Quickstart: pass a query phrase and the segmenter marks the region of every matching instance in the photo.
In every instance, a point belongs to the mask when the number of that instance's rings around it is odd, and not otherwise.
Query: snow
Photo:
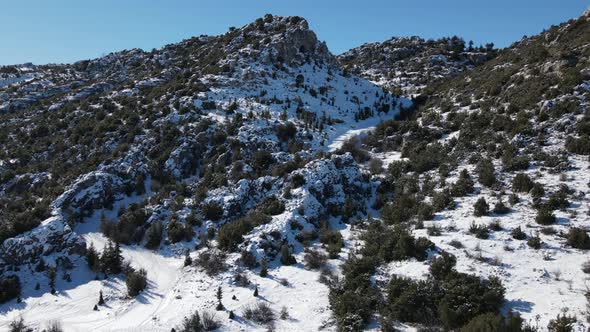
[[[492,215],[477,218],[473,216],[473,206],[476,200],[483,195],[491,209],[497,200],[491,196],[491,190],[476,186],[476,191],[481,193],[455,199],[458,208],[437,213],[433,221],[425,222],[425,226],[435,225],[443,229],[442,236],[429,236],[425,229],[414,231],[414,235],[428,237],[438,247],[456,256],[458,271],[485,277],[496,276],[500,278],[506,289],[506,302],[503,308],[505,314],[511,310],[518,313],[532,326],[545,326],[566,308],[579,318],[578,331],[585,331],[583,320],[586,310],[586,300],[584,295],[588,288],[588,283],[581,270],[581,265],[590,259],[587,251],[566,247],[564,239],[560,237],[559,232],[567,233],[570,226],[590,228],[590,207],[588,203],[588,195],[575,195],[579,200],[571,200],[572,204],[567,212],[555,211],[558,223],[551,226],[559,233],[554,235],[539,234],[545,246],[538,250],[531,248],[523,241],[513,239],[510,232],[519,225],[529,236],[539,232],[542,227],[535,223],[536,211],[531,207],[532,201],[530,195],[519,195],[521,200],[508,215]],[[386,281],[393,274],[419,279],[423,279],[428,272],[429,262],[408,261],[393,262],[380,269],[377,277]],[[573,167],[564,173],[568,179],[567,184],[577,192],[586,190],[588,181],[587,161],[581,156],[570,156]],[[546,192],[553,192],[559,189],[561,175],[542,172],[536,167],[532,167],[526,172],[533,180],[544,184]],[[468,231],[472,223],[487,225],[495,220],[500,221],[503,230],[490,233],[489,239],[478,239]],[[464,248],[456,248],[449,244],[453,240],[463,243]],[[501,179],[507,183],[511,183],[512,177]],[[475,173],[472,166],[467,166],[471,174]],[[453,182],[458,172],[447,180]],[[373,154],[373,157],[384,157],[379,154]],[[502,200],[507,204],[507,196]],[[484,261],[477,260],[480,256]]]
[[[40,76],[42,76],[42,74],[38,73],[28,73],[18,76],[3,78],[0,77],[0,88],[1,88],[19,83],[24,82],[32,81],[34,79]]]

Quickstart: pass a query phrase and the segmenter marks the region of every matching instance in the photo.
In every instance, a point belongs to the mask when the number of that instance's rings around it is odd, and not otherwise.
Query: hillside
[[[414,236],[423,236],[433,242],[442,257],[429,263],[395,259],[390,256],[367,262],[362,259],[355,265],[370,264],[374,278],[383,282],[371,288],[389,297],[385,305],[373,308],[390,322],[401,321],[429,324],[438,320],[448,327],[456,327],[464,319],[465,302],[451,303],[443,293],[439,300],[419,302],[421,291],[436,289],[459,277],[452,272],[441,277],[438,269],[442,267],[501,281],[506,302],[500,307],[503,314],[518,313],[531,328],[545,329],[559,312],[563,324],[571,320],[572,331],[584,331],[587,327],[588,298],[587,285],[590,214],[589,182],[588,99],[590,23],[587,14],[579,18],[551,28],[537,36],[526,38],[498,52],[493,59],[459,75],[428,85],[417,100],[417,112],[408,115],[407,120],[385,122],[363,140],[365,149],[380,161],[373,162],[382,181],[376,203],[383,206],[380,218],[387,224],[411,223]],[[380,253],[383,249],[366,242],[361,252]],[[393,275],[425,280],[425,284],[390,277]],[[359,277],[354,272],[345,279]]]
[[[150,51],[130,50],[72,64],[0,66],[0,328],[8,329],[20,320],[37,332],[58,325],[65,331],[198,331],[209,330],[364,331],[483,331],[485,326],[497,331],[584,331],[588,328],[590,249],[589,147],[590,23],[587,14],[501,49],[467,46],[458,36],[434,41],[411,37],[364,45],[334,57],[301,17],[267,16],[218,36],[200,36]]]
[[[3,93],[8,96],[1,121],[2,143],[2,246],[0,252],[3,277],[17,276],[21,287],[21,304],[4,304],[11,314],[4,316],[4,326],[23,309],[27,322],[41,327],[51,315],[70,329],[105,329],[132,327],[169,330],[197,310],[210,310],[210,300],[198,299],[207,295],[214,299],[218,285],[242,299],[227,307],[242,309],[257,299],[242,293],[253,293],[255,281],[263,294],[277,286],[275,303],[288,305],[291,286],[281,286],[277,278],[286,272],[310,286],[309,301],[320,288],[326,299],[309,308],[291,303],[293,321],[284,322],[289,327],[315,309],[323,313],[307,323],[315,329],[331,316],[327,303],[327,288],[300,267],[292,271],[276,271],[274,284],[243,270],[256,268],[264,258],[271,269],[277,267],[280,253],[303,255],[302,238],[330,226],[325,223],[330,214],[339,215],[345,202],[356,202],[345,211],[352,217],[365,206],[363,193],[371,189],[351,155],[331,156],[323,153],[339,145],[348,131],[369,128],[396,115],[401,105],[409,106],[409,102],[344,71],[302,18],[268,16],[241,28],[233,29],[221,36],[201,36],[151,52],[126,51],[71,65],[17,67]],[[136,270],[87,264],[90,246],[99,251],[108,246],[107,238],[121,245],[121,254]],[[137,299],[128,297],[121,271],[128,276],[141,268],[147,269],[148,292]],[[193,290],[192,282],[208,282],[196,300],[180,300]],[[92,311],[101,289],[109,306]],[[205,260],[194,267],[182,267],[187,250],[194,261]],[[14,103],[30,95],[40,96],[26,104]],[[253,283],[231,281],[242,274]],[[56,84],[69,87],[52,94]],[[207,262],[222,264],[210,270]],[[223,325],[231,329],[225,313]],[[174,309],[181,302],[183,310]]]
[[[456,36],[451,38],[444,38],[436,40],[425,40],[419,37],[395,37],[380,43],[369,43],[350,50],[338,56],[338,59],[347,70],[368,79],[374,83],[405,95],[413,95],[418,94],[427,86],[441,79],[455,76],[489,60],[495,56],[495,50],[491,44],[475,47],[472,42],[467,43],[462,39]]]

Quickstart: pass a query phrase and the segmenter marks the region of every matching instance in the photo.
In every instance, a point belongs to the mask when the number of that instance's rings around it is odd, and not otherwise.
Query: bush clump
[[[479,217],[487,215],[489,212],[489,206],[484,197],[480,197],[476,202],[474,205],[474,216]]]
[[[0,279],[0,303],[4,303],[20,296],[21,292],[21,286],[20,279],[16,276],[9,276],[4,278]]]
[[[576,227],[571,227],[567,235],[567,244],[574,248],[581,249],[585,250],[590,249],[590,238],[586,230],[582,228]]]
[[[539,210],[535,219],[536,222],[541,225],[550,225],[555,223],[556,222],[556,218],[552,211],[545,207],[541,207]]]
[[[246,307],[243,312],[244,318],[248,319],[260,324],[267,324],[271,323],[276,319],[275,314],[268,304],[264,302],[259,302],[252,307]]]
[[[523,192],[527,193],[533,188],[534,184],[534,183],[528,175],[524,173],[518,173],[514,178],[512,184],[512,189],[516,192]]]
[[[127,275],[126,283],[128,295],[132,297],[136,297],[142,291],[147,287],[147,271],[144,269],[140,269],[139,271],[131,270]]]

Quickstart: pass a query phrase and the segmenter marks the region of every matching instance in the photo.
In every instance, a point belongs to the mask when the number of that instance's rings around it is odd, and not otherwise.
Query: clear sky
[[[337,54],[366,42],[381,41],[391,37],[416,35],[429,38],[457,35],[477,43],[493,42],[498,46],[506,46],[526,35],[535,34],[550,26],[581,15],[590,4],[589,0],[337,0],[106,0],[1,0],[0,5],[0,64],[32,63],[66,63],[100,56],[113,51],[138,47],[148,50],[201,34],[222,34],[231,26],[240,27],[267,13],[278,15],[298,15],[306,18],[321,40],[326,41],[331,51]]]

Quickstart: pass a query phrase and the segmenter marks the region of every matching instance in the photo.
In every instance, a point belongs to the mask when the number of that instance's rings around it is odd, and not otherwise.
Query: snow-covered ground
[[[473,216],[473,206],[477,199],[484,196],[491,210],[498,199],[492,197],[489,189],[476,184],[476,194],[454,199],[458,206],[453,210],[446,210],[436,214],[433,221],[425,222],[425,227],[433,225],[442,229],[442,236],[429,236],[426,229],[415,230],[413,235],[427,237],[440,248],[456,256],[458,271],[485,277],[496,276],[501,279],[506,289],[506,303],[503,309],[504,313],[511,311],[518,313],[531,325],[544,329],[549,321],[565,310],[579,318],[576,331],[585,331],[584,318],[587,312],[587,301],[584,295],[590,286],[590,281],[581,270],[582,264],[590,260],[590,256],[587,251],[568,247],[559,233],[566,233],[571,226],[590,229],[590,208],[588,195],[580,194],[586,192],[588,187],[588,165],[586,157],[573,155],[569,157],[573,167],[564,173],[568,180],[568,185],[575,190],[577,198],[566,211],[555,211],[557,223],[551,226],[558,234],[547,235],[540,232],[543,227],[535,222],[536,211],[532,206],[532,197],[528,194],[519,194],[520,202],[512,208],[510,214],[479,217]],[[428,273],[429,262],[410,261],[394,262],[380,269],[379,278],[387,280],[393,273],[417,279],[425,278]],[[557,191],[561,182],[561,173],[551,174],[532,166],[526,173],[535,181],[543,184],[547,193]],[[536,250],[528,246],[525,240],[514,240],[510,232],[519,225],[528,236],[539,234],[544,244],[541,249]],[[493,221],[499,221],[502,227],[500,231],[490,232],[489,239],[479,239],[469,232],[470,224],[488,225]],[[372,156],[383,160],[385,164],[399,158],[399,152],[372,154]],[[459,241],[464,247],[458,248],[452,245],[450,241]],[[512,177],[500,178],[508,185],[512,183]],[[458,171],[447,180],[454,183]],[[466,166],[471,174],[475,174],[473,166]],[[503,196],[503,202],[508,205],[508,196]]]

